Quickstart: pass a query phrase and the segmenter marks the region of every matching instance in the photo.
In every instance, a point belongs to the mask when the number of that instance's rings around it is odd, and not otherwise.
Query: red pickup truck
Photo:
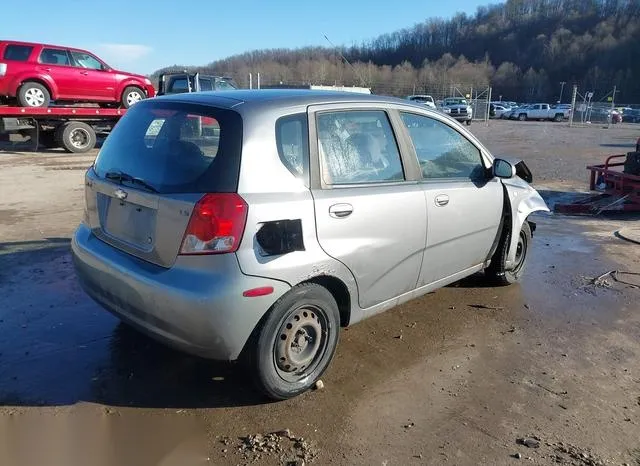
[[[126,108],[145,98],[155,96],[155,89],[150,80],[144,76],[115,70],[95,55],[84,50],[60,46],[23,42],[0,40],[0,100],[16,100],[21,107],[48,107],[51,101],[62,102],[91,102],[112,105],[120,105]]]

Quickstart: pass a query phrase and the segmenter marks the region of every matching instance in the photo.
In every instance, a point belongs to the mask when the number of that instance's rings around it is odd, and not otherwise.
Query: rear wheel
[[[121,100],[121,102],[124,108],[129,108],[136,103],[146,98],[145,93],[139,88],[134,86],[130,86],[124,89]]]
[[[25,82],[19,89],[17,98],[20,106],[25,107],[48,107],[50,102],[50,94],[47,88],[42,84],[35,82]]]
[[[325,371],[332,359],[338,343],[340,319],[337,303],[331,293],[325,288],[317,284],[308,283],[295,287],[276,302],[255,337],[249,352],[249,363],[259,389],[271,399],[280,400],[291,398],[300,394],[312,387]]]
[[[531,228],[526,220],[519,233],[514,267],[510,270],[506,270],[506,263],[511,236],[510,232],[502,235],[497,248],[491,260],[490,266],[485,270],[485,274],[490,281],[495,284],[500,286],[504,286],[516,283],[521,279],[526,263],[532,238]]]
[[[563,114],[556,114],[553,119],[554,122],[561,122],[563,119]]]
[[[94,148],[96,144],[96,134],[92,127],[83,122],[76,121],[72,121],[62,124],[56,131],[56,138],[59,144],[67,151],[73,153],[84,153]]]
[[[527,115],[523,113],[521,114],[519,114],[518,119],[520,121],[525,121],[527,119]]]

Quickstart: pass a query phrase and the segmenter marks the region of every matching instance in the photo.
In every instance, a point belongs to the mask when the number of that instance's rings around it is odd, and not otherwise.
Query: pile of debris
[[[295,437],[288,429],[280,431],[266,434],[256,434],[241,438],[241,444],[237,449],[242,453],[246,460],[252,461],[256,461],[265,456],[279,455],[280,463],[289,466],[303,466],[313,461],[318,456],[318,451],[311,442],[307,441],[302,437]]]

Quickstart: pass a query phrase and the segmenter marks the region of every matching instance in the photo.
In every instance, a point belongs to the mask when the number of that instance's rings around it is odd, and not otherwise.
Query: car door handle
[[[86,76],[88,75],[88,71],[82,71],[79,73]]]
[[[51,71],[51,68],[46,67],[44,68],[40,68],[42,71],[49,72]]]
[[[329,207],[329,213],[331,217],[338,218],[344,218],[350,215],[353,211],[353,205],[345,203],[339,203],[341,204],[336,204]]]
[[[449,202],[449,196],[444,194],[442,194],[435,197],[435,204],[440,207],[446,206]]]

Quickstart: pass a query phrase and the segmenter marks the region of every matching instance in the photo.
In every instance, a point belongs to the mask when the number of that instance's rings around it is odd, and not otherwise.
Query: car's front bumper
[[[286,282],[244,275],[240,270],[235,254],[208,256],[179,256],[172,268],[164,268],[144,261],[119,250],[95,237],[83,223],[76,231],[72,240],[73,261],[81,284],[88,295],[112,313],[158,340],[184,351],[211,359],[236,360],[255,327],[274,302],[291,288]],[[246,298],[242,291],[265,286],[273,286],[274,292],[265,296]]]

